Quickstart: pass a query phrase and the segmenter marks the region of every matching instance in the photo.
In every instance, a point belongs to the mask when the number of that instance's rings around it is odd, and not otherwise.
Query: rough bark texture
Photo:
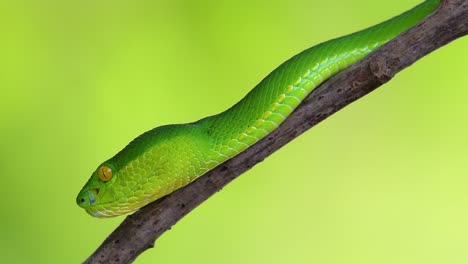
[[[388,43],[366,58],[328,80],[310,94],[306,99],[287,119],[278,129],[259,142],[237,156],[219,166],[185,187],[141,209],[132,215],[128,216],[120,225],[84,263],[130,263],[147,249],[153,247],[156,239],[189,212],[238,176],[305,131],[352,102],[367,94],[388,81],[398,72],[407,67],[425,55],[458,38],[468,33],[468,0],[442,0],[441,4],[435,12],[417,25]]]

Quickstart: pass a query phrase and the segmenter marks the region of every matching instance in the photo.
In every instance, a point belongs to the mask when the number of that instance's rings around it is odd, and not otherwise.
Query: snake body
[[[319,44],[296,55],[278,67],[265,78],[240,101],[224,112],[192,123],[161,126],[146,132],[135,139],[113,157],[99,165],[78,195],[77,203],[93,216],[102,218],[115,216],[131,212],[186,185],[198,177],[241,152],[273,131],[285,120],[304,98],[326,79],[356,62],[399,34],[414,25],[433,11],[439,5],[439,0],[429,0],[398,16],[364,30]]]

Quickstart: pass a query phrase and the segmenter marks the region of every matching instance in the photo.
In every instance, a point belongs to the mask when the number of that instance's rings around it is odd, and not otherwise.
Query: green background
[[[0,5],[0,173],[1,180],[0,263],[77,263],[85,259],[124,218],[98,219],[89,216],[75,204],[75,196],[97,165],[114,154],[140,133],[162,124],[188,122],[222,111],[237,101],[276,66],[298,52],[317,43],[367,27],[408,9],[420,1],[339,0],[335,1],[302,0],[282,1],[263,0],[209,1],[17,1],[1,0]],[[468,110],[468,39],[464,38],[436,51],[399,74],[388,84],[336,114],[306,133],[236,180],[183,219],[157,241],[155,248],[143,254],[136,263],[389,263],[410,264],[449,263],[468,263],[468,121],[466,117]]]

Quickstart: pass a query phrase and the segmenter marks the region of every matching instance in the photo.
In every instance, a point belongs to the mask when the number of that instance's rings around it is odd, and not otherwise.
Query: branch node
[[[381,56],[377,56],[373,62],[372,60],[369,64],[369,68],[371,75],[375,78],[378,83],[379,84],[383,84],[389,81],[393,76],[387,64],[387,60]]]

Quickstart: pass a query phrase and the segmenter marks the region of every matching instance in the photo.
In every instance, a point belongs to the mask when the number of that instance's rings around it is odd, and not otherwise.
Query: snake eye
[[[103,165],[99,168],[98,173],[99,179],[104,182],[105,182],[109,181],[112,177],[112,171],[110,167]]]

